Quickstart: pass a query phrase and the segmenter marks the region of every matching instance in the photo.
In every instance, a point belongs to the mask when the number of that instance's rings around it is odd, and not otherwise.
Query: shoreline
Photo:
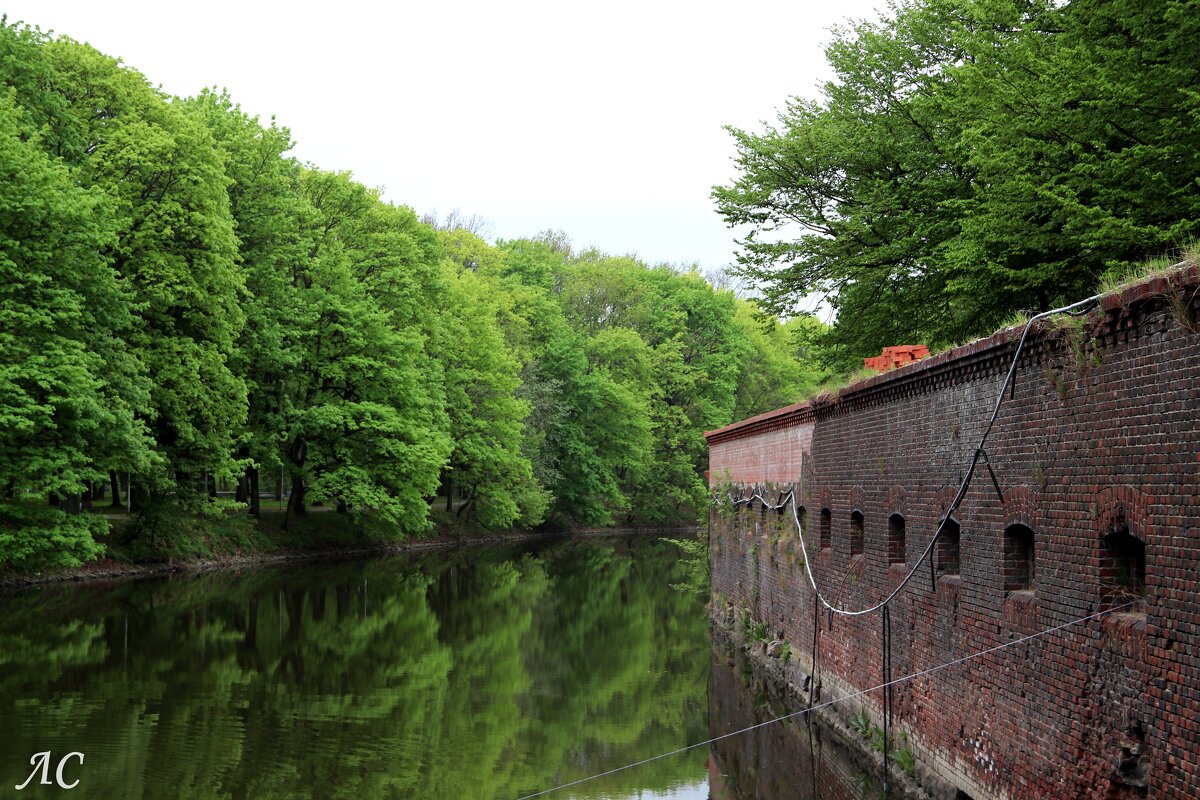
[[[0,572],[0,591],[6,592],[54,584],[89,582],[116,582],[168,575],[200,574],[214,571],[247,569],[295,562],[336,561],[364,557],[492,545],[519,544],[551,539],[620,537],[649,535],[691,534],[701,530],[703,526],[694,524],[668,527],[642,528],[588,528],[547,532],[516,530],[478,535],[443,536],[425,539],[415,538],[382,543],[281,550],[161,562],[126,562],[107,557],[75,567],[39,573]]]

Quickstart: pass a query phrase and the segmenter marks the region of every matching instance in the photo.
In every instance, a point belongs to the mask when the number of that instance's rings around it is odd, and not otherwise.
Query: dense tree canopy
[[[826,294],[839,315],[828,341],[842,360],[877,352],[881,346],[916,339],[939,345],[989,332],[1017,309],[1040,309],[1089,294],[1103,274],[1186,245],[1200,230],[1200,129],[1195,88],[1200,70],[1200,6],[1185,1],[1119,2],[1031,0],[907,0],[880,20],[843,29],[827,52],[835,74],[821,102],[791,101],[775,126],[756,133],[733,129],[740,178],[713,191],[718,208],[729,223],[748,225],[740,256],[740,273],[761,284],[769,308],[791,314],[805,294]]]
[[[315,504],[383,522],[399,536],[428,529],[435,495],[445,498],[447,513],[485,526],[594,525],[695,519],[704,504],[705,430],[795,399],[813,383],[786,328],[688,270],[590,251],[576,252],[562,232],[491,244],[476,234],[479,221],[459,215],[423,220],[352,178],[293,160],[291,131],[246,115],[226,92],[207,89],[186,100],[164,95],[139,74],[84,44],[0,23],[0,420],[0,562],[22,566],[75,562],[100,552],[93,536],[108,525],[79,511],[111,490],[111,505],[133,507],[132,537],[157,537],[165,514],[220,513],[216,487],[236,483],[238,501],[259,516],[263,491],[287,497],[286,526]]]

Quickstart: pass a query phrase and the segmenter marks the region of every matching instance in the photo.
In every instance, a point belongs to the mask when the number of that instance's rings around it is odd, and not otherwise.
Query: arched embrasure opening
[[[1034,590],[1035,586],[1035,560],[1034,533],[1030,528],[1022,524],[1014,524],[1006,528],[1004,535],[1004,587],[1006,591]]]
[[[1111,606],[1142,599],[1146,593],[1146,562],[1145,543],[1130,533],[1127,526],[1109,533],[1103,537],[1100,565],[1100,580],[1102,596],[1106,605]]]
[[[939,574],[956,575],[960,574],[960,552],[961,530],[959,523],[951,517],[946,522],[935,547],[936,559],[936,569]]]
[[[864,515],[859,511],[856,510],[852,512],[850,522],[850,549],[851,555],[862,554],[864,547]]]
[[[889,516],[888,529],[888,555],[889,563],[904,563],[906,559],[906,539],[905,520],[903,516],[897,513]]]

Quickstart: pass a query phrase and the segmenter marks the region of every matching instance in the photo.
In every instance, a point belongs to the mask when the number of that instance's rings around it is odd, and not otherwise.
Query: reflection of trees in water
[[[0,623],[0,714],[13,723],[0,732],[3,774],[27,771],[29,754],[52,747],[89,753],[82,777],[89,796],[168,797],[513,797],[703,739],[707,650],[704,614],[695,601],[668,588],[679,579],[673,552],[648,541],[630,549],[570,541],[518,559],[475,551],[413,560],[390,559],[125,584],[108,590],[80,587],[13,596]],[[610,792],[638,787],[663,788],[701,775],[703,753],[658,762],[581,790]]]

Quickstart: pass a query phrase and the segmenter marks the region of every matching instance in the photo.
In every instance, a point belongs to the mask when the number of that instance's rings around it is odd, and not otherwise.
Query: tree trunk
[[[76,492],[66,496],[62,506],[64,511],[69,514],[74,515],[81,513],[82,509],[82,493]]]
[[[289,499],[289,504],[295,514],[305,514],[307,510],[305,493],[306,489],[303,479],[299,476],[294,476],[292,479],[291,491]]]
[[[247,468],[246,477],[246,489],[249,505],[249,514],[255,517],[261,516],[261,507],[259,493],[259,474],[258,469],[252,466]]]
[[[206,490],[209,498],[216,499],[218,495],[216,476],[205,471],[204,475],[206,484]]]
[[[452,495],[453,485],[452,478],[448,476],[445,483],[446,499],[446,512],[448,513],[452,511]]]
[[[289,497],[284,524],[284,531],[289,530],[290,521],[293,515],[305,515],[307,510],[305,504],[305,488],[303,480],[300,476],[293,476],[292,481],[291,493]]]
[[[306,513],[305,500],[305,488],[303,479],[299,473],[305,462],[307,447],[303,437],[297,436],[290,445],[288,455],[289,459],[297,469],[297,474],[292,476],[292,487],[284,522],[284,531],[288,530],[292,515],[302,515]]]
[[[247,477],[243,474],[238,480],[236,484],[235,497],[235,501],[239,503],[243,503],[247,502],[247,490],[246,492]]]
[[[348,507],[344,500],[339,498],[336,503],[336,513],[343,514],[348,514]]]
[[[61,507],[61,502],[60,498],[57,494],[50,493],[48,496],[48,505],[52,507]]]
[[[119,508],[123,506],[120,489],[119,480],[115,471],[109,471],[109,478],[112,497],[111,508]]]
[[[465,500],[456,513],[455,517],[461,517],[466,512],[471,511],[474,505],[475,497],[475,491],[473,488],[467,491]],[[468,513],[467,518],[470,519],[471,515]]]

